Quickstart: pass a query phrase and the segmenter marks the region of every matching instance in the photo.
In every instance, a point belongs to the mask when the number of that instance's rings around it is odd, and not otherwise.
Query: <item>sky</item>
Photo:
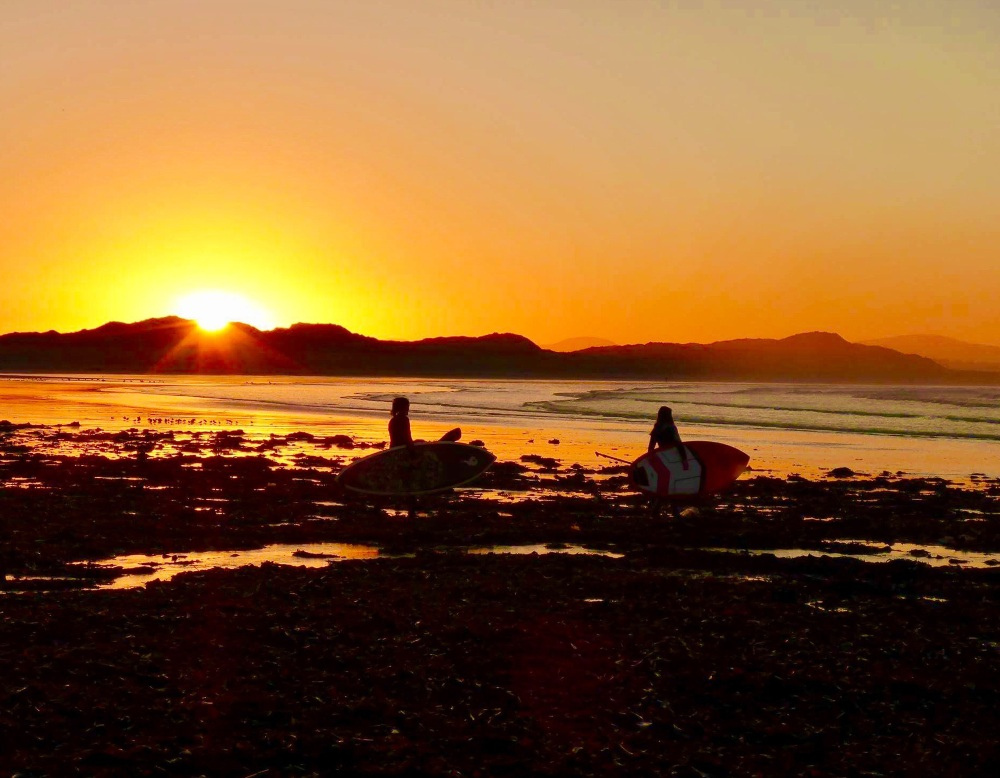
[[[619,343],[700,342],[824,330],[855,340],[929,332],[1000,346],[1000,5],[973,0],[680,0],[676,2],[515,0],[2,0],[0,21],[0,332],[77,329],[179,313],[192,295],[239,298],[262,326],[326,321],[375,337],[405,339],[512,331],[543,344],[574,336],[602,337]]]

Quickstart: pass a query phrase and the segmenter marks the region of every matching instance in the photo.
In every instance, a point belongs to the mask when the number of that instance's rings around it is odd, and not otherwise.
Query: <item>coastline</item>
[[[779,394],[765,399],[776,404],[801,404],[803,391],[809,403],[833,403],[820,414],[835,419],[841,408],[872,410],[872,398],[894,397],[885,387],[820,389],[795,385],[752,385],[621,382],[510,381],[497,383],[472,380],[368,379],[242,377],[90,376],[86,380],[0,381],[0,419],[56,426],[79,422],[83,428],[116,431],[127,429],[242,429],[258,437],[304,430],[320,436],[346,434],[374,441],[384,436],[389,398],[396,394],[410,394],[414,405],[412,419],[416,436],[431,439],[460,424],[467,440],[481,439],[501,458],[516,458],[526,453],[558,457],[565,465],[599,466],[596,450],[631,460],[644,451],[656,401],[674,403],[684,439],[720,440],[748,452],[753,470],[779,476],[797,474],[815,478],[839,466],[874,475],[885,472],[968,481],[973,472],[1000,478],[1000,441],[965,436],[973,418],[975,435],[994,435],[1000,428],[993,389],[979,386],[971,398],[947,388],[944,396],[913,404],[913,387],[898,387],[899,399],[877,411],[889,424],[867,431],[801,428],[800,411],[769,414],[757,398],[762,391]],[[896,429],[893,415],[938,414],[945,428]],[[619,397],[624,389],[631,402],[620,409],[604,400],[603,415],[594,415],[592,396]],[[698,424],[690,419],[711,413],[737,415],[724,423]],[[538,411],[534,406],[554,400],[562,404],[559,413]],[[750,393],[753,403],[746,406],[741,393]],[[721,394],[727,398],[721,406],[712,398]],[[702,392],[707,401],[703,407],[696,405]],[[954,412],[941,401],[954,401]]]

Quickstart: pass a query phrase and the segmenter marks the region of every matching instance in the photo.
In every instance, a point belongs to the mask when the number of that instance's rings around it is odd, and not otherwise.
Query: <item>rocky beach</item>
[[[392,501],[360,500],[338,489],[336,473],[380,443],[344,435],[172,429],[106,431],[0,422],[0,523],[3,569],[0,657],[7,681],[0,702],[0,769],[10,775],[321,775],[339,772],[385,775],[994,775],[1000,766],[999,715],[1000,481],[976,474],[961,482],[836,468],[818,477],[748,472],[725,494],[657,517],[627,485],[624,467],[589,468],[554,455],[499,460],[473,488],[423,499],[413,520]],[[241,556],[262,548],[284,550],[283,561],[240,566]],[[234,559],[230,566],[197,565],[201,556]]]

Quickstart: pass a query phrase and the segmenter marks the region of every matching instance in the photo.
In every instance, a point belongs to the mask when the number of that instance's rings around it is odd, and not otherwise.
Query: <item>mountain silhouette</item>
[[[602,338],[590,337],[573,337],[553,343],[544,345],[543,348],[551,351],[564,352],[572,352],[594,347],[612,346],[617,345],[611,341]]]
[[[565,355],[592,364],[602,362],[606,369],[647,374],[651,365],[670,376],[690,380],[805,381],[818,382],[933,382],[976,381],[982,377],[950,370],[927,358],[902,354],[887,348],[851,343],[835,333],[810,332],[779,339],[737,339],[705,344],[648,343],[640,345],[594,348]]]
[[[900,352],[928,357],[947,367],[964,370],[981,370],[1000,371],[1000,347],[991,345],[972,343],[941,335],[903,335],[865,342],[870,345],[878,345],[890,348]]]
[[[878,346],[851,343],[833,333],[811,332],[780,339],[739,339],[706,344],[653,343],[595,347],[564,353],[544,349],[518,334],[498,333],[477,337],[440,337],[414,341],[378,340],[332,324],[299,324],[266,332],[238,322],[219,332],[204,332],[192,321],[172,316],[131,323],[111,322],[95,329],[69,333],[12,333],[0,336],[0,371],[14,373],[171,373],[263,375],[274,374],[307,375],[671,380],[811,381],[818,382],[997,383],[1000,375],[951,370],[930,359]]]

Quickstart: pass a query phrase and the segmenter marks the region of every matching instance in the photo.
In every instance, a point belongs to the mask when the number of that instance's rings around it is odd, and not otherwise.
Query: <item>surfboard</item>
[[[632,463],[629,475],[631,483],[639,490],[664,498],[692,497],[719,491],[734,482],[745,470],[749,462],[749,456],[736,448],[721,443],[705,441],[691,441],[684,444],[688,457],[685,465],[677,446],[662,448],[642,455]]]
[[[493,454],[480,447],[454,442],[435,442],[415,443],[412,447],[400,446],[376,453],[355,461],[340,473],[338,480],[347,490],[373,495],[417,495],[442,491],[469,483],[484,472],[497,459]]]

